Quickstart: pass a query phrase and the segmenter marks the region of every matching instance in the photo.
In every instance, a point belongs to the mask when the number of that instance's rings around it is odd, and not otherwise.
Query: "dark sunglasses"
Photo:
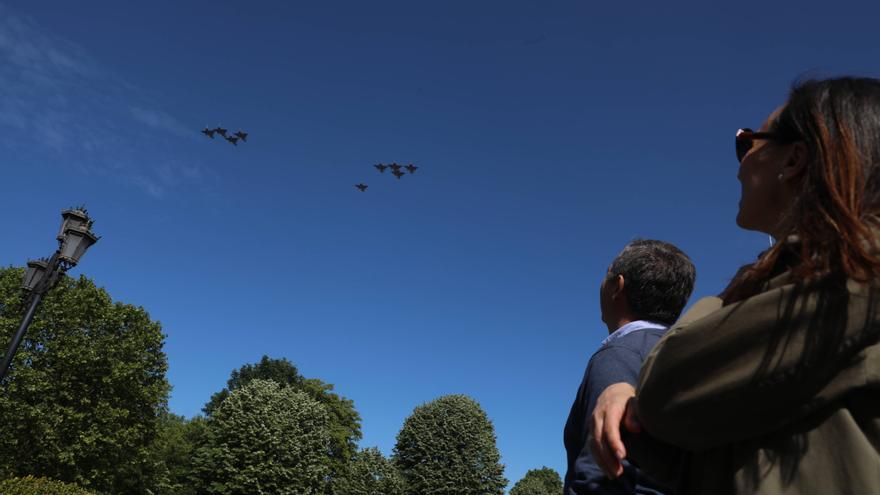
[[[741,162],[750,149],[753,147],[755,139],[756,140],[762,139],[767,140],[788,141],[779,134],[774,132],[757,132],[747,128],[742,128],[737,131],[735,141],[736,154],[739,162]]]

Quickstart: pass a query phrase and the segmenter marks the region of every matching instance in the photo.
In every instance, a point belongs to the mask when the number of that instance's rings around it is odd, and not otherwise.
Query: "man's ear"
[[[612,283],[612,299],[616,300],[620,297],[625,297],[625,280],[623,275],[618,275]]]
[[[787,161],[782,167],[780,171],[780,181],[784,183],[799,179],[803,175],[806,170],[807,160],[807,150],[806,145],[802,142],[796,142],[792,144],[792,151]]]

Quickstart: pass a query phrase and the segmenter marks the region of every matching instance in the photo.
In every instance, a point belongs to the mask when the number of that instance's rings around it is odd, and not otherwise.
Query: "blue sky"
[[[90,276],[116,299],[145,307],[166,332],[172,412],[193,417],[235,368],[266,355],[291,359],[306,377],[321,378],[354,402],[363,419],[363,446],[376,446],[389,455],[400,427],[415,406],[445,394],[468,393],[493,419],[510,486],[529,469],[546,465],[564,473],[562,428],[589,356],[607,332],[598,315],[598,285],[610,261],[627,241],[640,236],[671,241],[691,255],[699,271],[695,297],[717,293],[736,270],[768,245],[766,236],[739,230],[734,222],[739,194],[732,140],[737,127],[758,127],[798,76],[880,75],[876,26],[880,5],[869,2],[777,2],[760,4],[534,2],[213,2],[0,2],[0,188],[6,216],[0,265],[8,266],[50,254],[61,208],[85,202],[103,238],[72,273]],[[236,147],[198,133],[206,125],[248,130],[250,140]],[[421,169],[399,181],[372,168],[374,162],[416,163]],[[370,185],[364,194],[353,188],[359,181]]]

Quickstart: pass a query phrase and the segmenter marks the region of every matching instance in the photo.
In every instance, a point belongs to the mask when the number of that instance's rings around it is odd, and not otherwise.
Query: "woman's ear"
[[[780,171],[780,181],[784,183],[799,179],[806,172],[807,158],[807,150],[806,145],[802,142],[796,142],[791,145],[792,149],[787,161],[782,167]]]

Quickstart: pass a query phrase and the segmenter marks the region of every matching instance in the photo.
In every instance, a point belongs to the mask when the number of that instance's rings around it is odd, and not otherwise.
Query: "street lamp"
[[[62,211],[62,224],[57,237],[59,247],[48,260],[44,259],[28,261],[22,284],[22,288],[27,292],[27,310],[23,320],[0,364],[0,382],[4,378],[11,364],[12,359],[24,336],[44,295],[55,286],[65,272],[76,265],[88,249],[100,239],[90,231],[93,222],[83,206]]]

